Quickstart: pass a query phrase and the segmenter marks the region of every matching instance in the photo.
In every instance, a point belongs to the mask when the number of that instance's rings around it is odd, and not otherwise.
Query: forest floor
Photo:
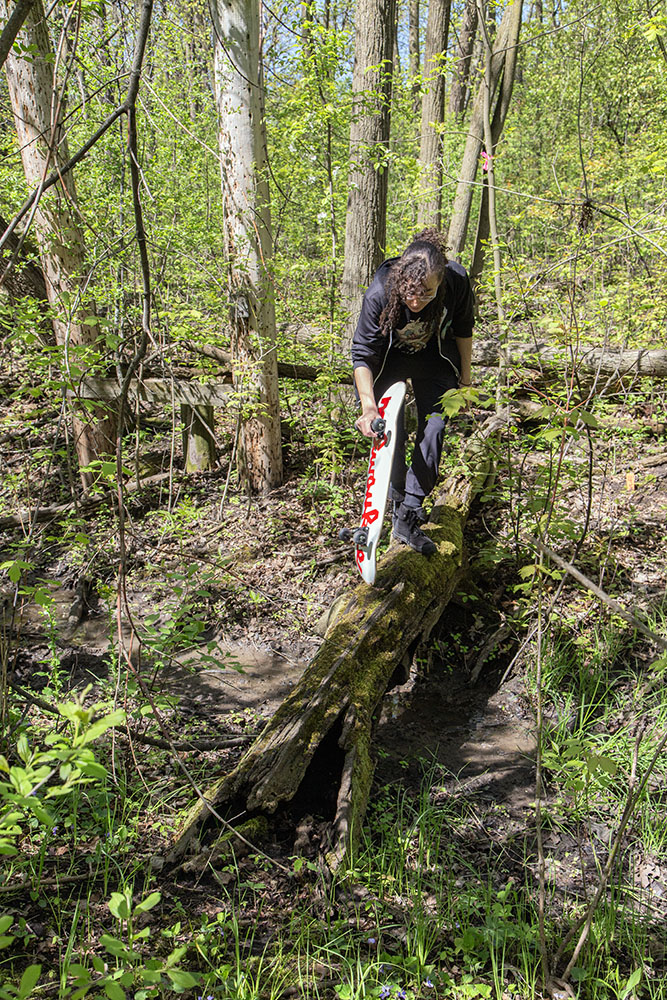
[[[163,737],[178,741],[180,759],[201,788],[227,772],[294,684],[320,643],[330,603],[357,579],[351,549],[336,538],[339,527],[356,522],[364,470],[361,456],[343,473],[313,477],[311,459],[292,442],[285,486],[262,498],[247,498],[228,479],[228,454],[211,474],[187,477],[178,471],[127,496],[126,570],[122,602],[117,604],[118,533],[108,492],[90,512],[74,507],[45,523],[6,528],[0,535],[4,561],[26,563],[18,586],[3,580],[3,647],[9,689],[4,753],[13,764],[18,733],[28,730],[35,747],[54,730],[54,705],[74,699],[125,709],[131,729],[103,737],[96,754],[109,772],[104,782],[80,787],[56,804],[52,829],[32,819],[2,877],[0,910],[13,918],[14,947],[0,968],[10,983],[31,963],[42,966],[36,995],[69,997],[78,989],[119,999],[118,987],[140,997],[181,992],[216,997],[531,997],[540,993],[540,950],[563,971],[558,949],[599,886],[632,780],[652,767],[644,796],[634,807],[587,946],[561,989],[563,996],[663,996],[667,959],[662,923],[667,915],[667,767],[650,755],[667,728],[654,646],[563,574],[538,576],[524,540],[545,510],[551,511],[551,543],[567,557],[580,536],[576,565],[656,632],[664,634],[667,451],[664,399],[637,393],[599,406],[596,429],[549,439],[537,425],[513,426],[501,448],[496,482],[473,510],[466,541],[470,573],[404,685],[387,692],[377,719],[375,784],[361,847],[346,877],[330,883],[319,861],[317,816],[285,808],[253,850],[243,846],[200,866],[163,866],[169,835],[194,794]],[[63,502],[70,489],[61,452],[52,457],[56,417],[37,406],[29,416],[10,376],[3,384],[3,515]],[[544,797],[540,848],[536,831],[536,661],[542,665]],[[168,470],[172,452],[169,434],[154,426],[143,433],[150,475]],[[132,922],[112,894],[129,892],[132,902],[160,893]],[[536,918],[542,856],[547,916],[541,949]],[[453,462],[470,420],[455,420],[445,464]],[[538,627],[550,640],[541,653],[535,641]],[[129,620],[143,639],[139,651]]]

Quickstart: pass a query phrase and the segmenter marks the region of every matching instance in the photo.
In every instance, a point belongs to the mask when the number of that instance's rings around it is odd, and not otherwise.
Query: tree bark
[[[484,141],[484,106],[487,95],[491,102],[495,101],[498,83],[506,63],[508,53],[515,53],[521,27],[522,0],[516,0],[505,9],[492,50],[488,79],[481,80],[475,99],[465,148],[461,165],[448,235],[448,243],[452,250],[452,257],[459,257],[465,244],[478,165]],[[511,86],[508,93],[511,97]]]
[[[387,153],[390,134],[390,119],[393,37],[395,21],[395,0],[358,0],[355,22],[355,55],[353,77],[354,109],[350,132],[350,167],[346,218],[345,259],[341,285],[341,299],[348,318],[343,336],[343,350],[349,348],[364,292],[384,257],[388,179]]]
[[[515,44],[507,52],[502,73],[502,82],[499,96],[495,107],[491,124],[491,141],[492,149],[488,150],[494,157],[496,148],[502,134],[505,122],[511,101],[516,74],[518,57],[518,49]],[[491,228],[489,212],[490,204],[488,175],[485,175],[479,210],[477,231],[473,251],[473,257],[470,273],[471,280],[475,281],[482,272],[484,260],[484,244],[488,239]]]
[[[445,59],[448,42],[451,0],[430,0],[428,13],[424,60],[423,84],[425,88],[422,100],[420,155],[419,159],[420,175],[420,193],[418,221],[420,227],[433,226],[439,229],[441,222],[442,176],[442,128],[444,121],[445,95]]]
[[[216,36],[215,55],[215,83],[218,108],[225,246],[229,267],[234,379],[244,407],[239,454],[242,478],[251,490],[265,492],[281,484],[283,476],[275,337],[275,313],[272,284],[268,268],[272,248],[271,223],[263,101],[264,97],[263,77],[259,49],[259,0],[215,0],[212,9]]]
[[[466,108],[472,58],[478,18],[476,0],[466,0],[457,48],[457,54],[450,92],[448,109],[450,113],[458,117],[462,117]]]
[[[449,600],[460,576],[463,556],[463,530],[474,495],[483,487],[492,467],[488,438],[506,421],[506,417],[491,419],[470,441],[466,451],[465,472],[449,481],[437,494],[429,533],[437,545],[437,553],[427,559],[395,544],[379,562],[376,587],[360,584],[337,602],[337,613],[316,656],[295,688],[234,770],[208,790],[203,798],[215,809],[270,813],[302,791],[303,781],[314,798],[303,805],[303,813],[322,810],[322,803],[315,800],[323,785],[320,770],[325,752],[337,775],[325,784],[334,793],[324,805],[330,824],[329,865],[334,869],[343,862],[359,834],[371,788],[374,766],[371,748],[375,709],[394,676],[403,680],[417,645],[428,638]],[[175,838],[169,861],[178,861],[211,813],[207,805],[200,800],[186,817]]]
[[[214,424],[214,413],[213,406],[209,404],[195,407],[185,404],[181,404],[181,419],[183,426],[182,440],[185,472],[189,474],[208,471],[215,466],[215,445],[212,432]]]
[[[419,111],[420,105],[420,83],[419,79],[420,69],[420,0],[409,0],[408,9],[409,33],[409,70],[413,100],[413,105],[415,112]]]
[[[93,302],[86,296],[85,265],[85,250],[82,232],[76,217],[77,200],[72,173],[67,173],[50,191],[35,202],[34,219],[48,301],[52,310],[52,321],[57,344],[66,349],[67,372],[77,366],[85,372],[94,361],[100,334]],[[66,139],[62,130],[60,92],[55,80],[55,61],[41,0],[35,0],[28,12],[19,38],[28,55],[17,56],[10,50],[5,67],[25,176],[29,186],[39,188],[51,170],[65,164],[69,158]],[[103,455],[112,454],[115,448],[115,422],[108,408],[97,407],[93,412],[76,407],[73,414],[74,440],[80,467],[85,467]],[[7,16],[7,0],[0,0],[0,14]],[[85,487],[91,482],[90,474],[81,474]]]

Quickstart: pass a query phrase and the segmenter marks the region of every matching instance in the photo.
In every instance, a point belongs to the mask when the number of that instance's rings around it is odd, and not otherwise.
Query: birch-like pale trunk
[[[33,218],[56,341],[64,350],[63,378],[76,398],[77,387],[95,352],[100,335],[94,304],[85,293],[85,249],[82,231],[75,213],[77,202],[73,176],[70,171],[36,201]],[[56,76],[57,67],[41,0],[34,0],[18,37],[25,55],[10,50],[4,65],[25,176],[29,188],[39,188],[50,172],[64,165],[70,157],[61,123],[61,89]],[[115,447],[115,421],[109,407],[80,408],[75,402],[73,409],[74,442],[80,467],[84,468],[103,455],[113,454]],[[7,19],[8,11],[6,0],[0,0],[0,16]],[[82,473],[84,487],[91,483],[91,474]]]
[[[214,0],[211,8],[215,26],[215,85],[218,110],[225,248],[229,267],[231,310],[233,377],[243,408],[239,455],[242,479],[250,489],[264,493],[281,484],[283,473],[282,463],[273,288],[268,268],[272,248],[270,207],[263,99],[263,78],[259,49],[260,29],[259,0]]]
[[[445,90],[444,58],[446,54],[449,32],[451,0],[430,0],[428,14],[424,58],[423,85],[425,89],[422,99],[420,154],[419,158],[420,174],[420,189],[418,221],[420,227],[433,226],[440,229],[441,219],[442,177],[442,127],[444,122]]]
[[[390,135],[390,113],[392,82],[392,59],[395,18],[395,0],[358,0],[355,21],[355,55],[353,77],[354,110],[350,131],[350,166],[346,217],[345,260],[341,286],[341,300],[348,319],[343,336],[343,347],[349,347],[363,296],[384,256],[386,237],[386,219],[388,176],[387,154]]]

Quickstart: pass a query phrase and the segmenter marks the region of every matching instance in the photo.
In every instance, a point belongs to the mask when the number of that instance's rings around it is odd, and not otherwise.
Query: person
[[[434,553],[436,546],[420,527],[427,520],[422,505],[435,486],[443,444],[446,419],[442,412],[441,398],[448,389],[470,386],[474,299],[469,277],[462,265],[447,259],[445,239],[439,231],[431,227],[417,234],[401,256],[386,260],[377,271],[364,297],[351,348],[355,384],[362,411],[354,426],[367,437],[376,437],[370,425],[378,415],[377,401],[392,383],[410,379],[417,408],[418,426],[410,467],[406,469],[406,437],[403,408],[399,415],[390,491],[393,502],[392,536],[425,556]]]

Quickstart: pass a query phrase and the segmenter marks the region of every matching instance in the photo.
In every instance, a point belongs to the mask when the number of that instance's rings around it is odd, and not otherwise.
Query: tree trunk
[[[522,0],[515,0],[505,11],[494,43],[490,64],[490,79],[481,81],[475,99],[459,176],[448,235],[448,243],[452,250],[452,256],[459,257],[465,244],[478,165],[484,141],[484,115],[485,91],[488,85],[490,102],[495,101],[498,82],[505,66],[507,54],[516,52],[521,24]]]
[[[508,49],[502,73],[502,82],[499,97],[496,103],[491,126],[492,149],[488,150],[493,156],[502,133],[509,108],[516,76],[518,49],[516,45]],[[475,281],[482,272],[484,260],[484,245],[489,237],[491,227],[489,213],[490,200],[489,195],[488,176],[485,175],[479,210],[477,231],[473,251],[473,257],[470,273],[471,280]]]
[[[215,444],[212,431],[214,424],[214,410],[212,405],[204,405],[193,407],[188,404],[181,404],[181,421],[183,425],[182,439],[185,471],[190,474],[212,470],[215,464]]]
[[[638,377],[667,378],[667,349],[615,350],[600,348],[581,349],[574,356],[565,348],[546,345],[524,345],[510,344],[507,348],[510,364],[515,373],[514,379],[518,381],[520,368],[525,372],[531,371],[552,382],[557,378],[564,382],[570,382],[575,374],[587,387],[593,379],[597,380],[597,393],[602,393],[607,386],[612,386],[625,379],[633,379]],[[489,352],[487,344],[486,354],[477,362],[493,364],[497,361],[498,349],[496,344]],[[600,385],[599,379],[604,379],[607,385]],[[523,378],[524,387],[527,380]]]
[[[77,202],[73,176],[71,171],[37,201],[34,219],[48,301],[52,310],[52,321],[57,344],[67,347],[68,372],[77,367],[84,372],[94,361],[100,334],[93,303],[85,297],[85,250],[82,232],[76,217]],[[65,164],[69,158],[66,139],[61,125],[62,105],[59,100],[60,89],[55,83],[56,65],[41,0],[35,0],[27,16],[19,38],[26,54],[19,56],[10,50],[5,66],[10,96],[25,175],[29,187],[38,188],[52,169]],[[82,409],[75,406],[73,417],[74,438],[79,464],[83,468],[103,455],[112,454],[115,449],[115,422],[108,408]],[[0,15],[7,16],[7,0],[0,0]],[[89,485],[92,476],[83,473],[84,486]]]
[[[235,769],[206,792],[204,799],[216,809],[271,813],[300,793],[299,810],[329,813],[331,846],[326,858],[333,869],[343,862],[359,834],[368,801],[374,769],[371,748],[375,709],[394,676],[401,683],[417,646],[428,637],[452,595],[461,573],[464,527],[473,497],[483,486],[492,468],[488,439],[506,418],[492,418],[470,441],[466,451],[466,472],[448,482],[437,494],[429,532],[439,548],[428,560],[404,547],[393,545],[379,563],[376,587],[360,584],[338,601],[336,615],[319,650],[297,685]],[[200,800],[185,819],[176,837],[169,861],[178,861],[211,813]],[[321,775],[324,763],[335,775],[324,784]]]
[[[348,317],[343,338],[343,349],[349,348],[364,292],[383,259],[386,239],[386,217],[388,176],[387,155],[390,132],[390,119],[393,37],[395,21],[395,0],[358,0],[355,22],[355,54],[353,78],[354,109],[350,132],[350,167],[346,218],[345,259],[341,285],[341,298]]]
[[[457,48],[457,54],[449,100],[449,113],[461,117],[465,113],[471,65],[478,17],[476,0],[466,0],[462,23]]]
[[[413,105],[415,112],[419,111],[420,105],[420,83],[419,79],[420,67],[420,5],[419,0],[409,0],[408,12],[409,24],[409,69],[413,99]]]
[[[420,194],[418,220],[420,227],[433,226],[440,229],[441,219],[442,175],[442,128],[444,121],[445,93],[445,60],[449,31],[451,0],[430,0],[425,44],[423,84],[425,89],[422,100],[420,158]]]
[[[215,0],[212,9],[215,25],[215,83],[218,108],[225,246],[229,267],[233,357],[235,385],[243,401],[244,413],[240,442],[240,465],[242,478],[251,490],[265,492],[281,484],[283,474],[281,449],[273,290],[267,265],[272,251],[271,226],[263,100],[263,80],[259,49],[259,0]]]

